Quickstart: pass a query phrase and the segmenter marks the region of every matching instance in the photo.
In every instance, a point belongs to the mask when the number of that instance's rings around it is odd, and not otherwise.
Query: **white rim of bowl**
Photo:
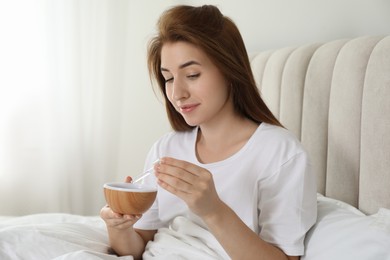
[[[117,182],[113,182],[109,183],[105,183],[103,186],[103,188],[107,188],[107,189],[123,191],[128,192],[153,192],[157,191],[157,187],[155,187],[148,185],[142,185],[133,183]],[[127,186],[134,186],[132,187],[125,187]]]

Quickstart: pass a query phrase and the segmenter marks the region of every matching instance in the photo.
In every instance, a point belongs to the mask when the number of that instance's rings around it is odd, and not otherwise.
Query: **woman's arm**
[[[155,166],[156,175],[160,186],[168,191],[184,200],[190,209],[196,214],[203,219],[209,229],[220,243],[232,259],[254,259],[258,260],[265,259],[269,260],[286,259],[300,259],[296,256],[289,257],[280,249],[264,241],[243,222],[235,213],[231,208],[221,201],[216,191],[212,176],[207,170],[193,164],[171,158],[161,158],[160,163]]]
[[[121,255],[132,255],[136,259],[141,259],[143,253],[145,249],[147,242],[153,239],[156,230],[137,230],[133,228],[134,223],[140,218],[140,216],[134,215],[122,215],[114,212],[106,205],[101,211],[100,215],[106,223],[107,228],[109,237],[109,241],[112,248],[116,254]]]
[[[217,239],[231,258],[234,259],[254,259],[258,260],[263,259],[285,259],[298,260],[300,256],[288,256],[278,248],[264,241],[248,227],[241,220],[232,209],[222,202],[221,202],[216,210],[203,218],[209,229]]]

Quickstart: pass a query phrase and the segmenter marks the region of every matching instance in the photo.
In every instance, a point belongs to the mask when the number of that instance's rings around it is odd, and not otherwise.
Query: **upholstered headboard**
[[[257,84],[266,103],[284,125],[295,133],[309,152],[317,179],[318,192],[326,196],[344,201],[367,213],[376,213],[379,207],[390,208],[390,36],[351,38],[324,43],[260,52],[251,56],[251,62]]]

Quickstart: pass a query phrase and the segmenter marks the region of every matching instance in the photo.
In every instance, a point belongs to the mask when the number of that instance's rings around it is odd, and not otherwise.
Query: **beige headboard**
[[[251,62],[257,84],[266,103],[284,125],[298,136],[309,153],[317,179],[318,192],[329,197],[341,200],[357,207],[367,213],[376,213],[380,207],[390,208],[390,36],[371,36],[352,39],[345,39],[324,43],[261,52],[251,56]]]

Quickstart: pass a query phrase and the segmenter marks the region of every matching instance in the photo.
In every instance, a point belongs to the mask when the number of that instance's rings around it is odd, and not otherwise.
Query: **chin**
[[[184,118],[186,123],[190,126],[193,127],[195,127],[199,125],[199,122],[195,122],[195,121],[188,120]]]
[[[195,127],[199,125],[195,123],[191,123],[186,121],[186,122],[189,126],[194,127]]]

